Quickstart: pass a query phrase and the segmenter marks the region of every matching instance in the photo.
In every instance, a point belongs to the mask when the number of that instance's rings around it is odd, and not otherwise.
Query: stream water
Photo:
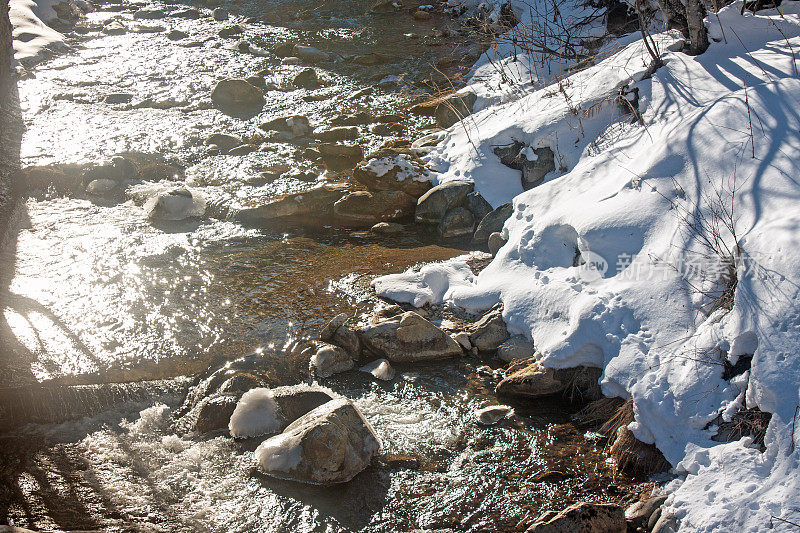
[[[181,403],[180,395],[166,393],[155,403],[124,405],[96,417],[50,425],[28,426],[0,436],[0,522],[50,530],[93,529],[128,531],[400,531],[449,528],[456,531],[521,531],[542,511],[581,499],[615,499],[631,481],[615,477],[603,451],[572,424],[561,405],[516,405],[518,417],[495,428],[478,428],[473,410],[498,401],[492,392],[495,381],[475,371],[485,361],[466,360],[399,369],[396,380],[380,384],[357,372],[329,380],[325,384],[354,401],[374,426],[388,452],[410,458],[371,467],[347,485],[329,488],[301,486],[252,474],[252,455],[227,437],[187,438],[169,432],[170,413]],[[186,163],[186,182],[215,202],[236,206],[311,186],[290,176],[266,185],[248,185],[248,179],[276,163],[327,175],[303,156],[304,146],[276,142],[246,156],[212,155],[202,141],[214,132],[251,136],[260,122],[284,115],[303,114],[322,127],[340,115],[365,109],[377,114],[402,112],[411,93],[426,85],[444,58],[475,57],[478,48],[443,15],[418,23],[404,10],[370,14],[370,3],[356,0],[326,3],[257,0],[227,4],[233,20],[214,22],[205,8],[199,20],[170,16],[134,21],[135,9],[163,9],[168,15],[188,6],[141,2],[107,3],[87,15],[86,32],[68,34],[71,51],[34,66],[19,87],[26,129],[22,151],[23,165],[100,162],[121,151],[155,154]],[[339,312],[375,307],[368,283],[374,276],[457,255],[464,250],[432,243],[412,231],[398,238],[378,238],[331,227],[312,232],[286,226],[254,228],[215,218],[155,228],[133,201],[115,204],[49,195],[33,197],[18,209],[14,231],[2,251],[4,325],[0,333],[10,365],[0,375],[3,386],[43,380],[65,384],[174,379],[179,390],[184,376],[204,370],[210,361],[236,357],[313,331]],[[316,90],[269,90],[263,113],[250,119],[231,118],[210,107],[209,94],[216,81],[225,76],[246,77],[267,69],[267,82],[282,88],[302,66],[284,65],[274,56],[240,52],[242,39],[260,50],[292,40],[337,54],[339,60],[317,66],[324,86]],[[382,53],[386,61],[369,67],[353,63],[348,55]],[[129,28],[125,35],[105,35],[98,30],[111,19],[120,19]],[[422,135],[428,124],[407,116],[403,139]],[[388,140],[363,130],[358,142],[369,152]],[[354,98],[354,93],[389,77],[397,83]],[[219,29],[239,23],[244,33],[232,39],[219,38]],[[565,473],[557,479],[535,483],[532,476],[552,469]],[[130,104],[106,104],[107,94],[131,94]],[[306,378],[288,367],[283,378],[290,384]],[[165,35],[176,28],[189,36],[174,42]]]

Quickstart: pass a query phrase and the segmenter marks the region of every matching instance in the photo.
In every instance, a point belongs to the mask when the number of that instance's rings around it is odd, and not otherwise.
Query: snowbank
[[[461,259],[374,281],[377,293],[410,303],[448,302],[470,309],[487,309],[500,299],[509,328],[532,339],[545,365],[558,368],[589,365],[605,369],[601,381],[605,395],[633,398],[636,421],[631,428],[640,440],[655,444],[683,477],[671,485],[667,507],[685,531],[760,531],[768,527],[771,515],[791,518],[800,506],[798,451],[791,435],[796,405],[800,405],[800,358],[795,354],[800,338],[800,211],[800,80],[794,51],[800,47],[800,4],[790,0],[777,9],[741,16],[738,1],[707,20],[714,43],[707,52],[694,58],[672,50],[680,41],[670,34],[656,36],[666,64],[649,77],[644,77],[650,61],[640,42],[633,42],[595,66],[515,100],[490,106],[452,127],[428,158],[440,181],[468,178],[494,207],[513,199],[514,212],[503,230],[509,239],[490,266],[473,278]],[[557,170],[540,186],[523,193],[518,172],[502,166],[492,148],[515,140],[554,150]],[[725,445],[711,440],[717,415],[727,419],[741,407],[755,407],[773,413],[762,454],[745,439]],[[643,124],[621,117],[616,95],[625,83],[639,90]],[[752,354],[752,367],[738,377],[723,379],[723,369]],[[727,275],[731,256],[737,284]],[[787,524],[773,521],[778,531]]]
[[[52,7],[62,2],[60,0],[10,0],[9,5],[10,9],[9,16],[12,26],[13,45],[15,52],[15,57],[18,61],[36,57],[45,49],[64,42],[64,36],[60,33],[47,26],[47,22],[57,18],[57,13]]]

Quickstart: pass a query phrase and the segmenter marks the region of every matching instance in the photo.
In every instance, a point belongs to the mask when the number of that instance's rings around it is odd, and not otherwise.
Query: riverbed
[[[49,425],[30,425],[2,436],[0,522],[48,530],[69,529],[141,531],[406,531],[420,528],[462,531],[521,531],[543,511],[583,499],[616,500],[633,482],[615,474],[602,446],[574,424],[563,404],[515,404],[517,416],[491,429],[475,425],[474,410],[498,402],[493,392],[498,376],[477,371],[483,364],[498,368],[502,362],[472,358],[439,364],[399,366],[396,379],[384,384],[358,372],[325,380],[325,385],[354,401],[377,431],[391,459],[372,466],[347,485],[328,488],[303,486],[267,478],[252,470],[252,454],[227,436],[181,437],[170,431],[171,414],[180,404],[187,376],[205,370],[210,363],[272,348],[312,334],[340,311],[367,315],[380,304],[368,284],[376,276],[459,255],[469,249],[468,243],[439,243],[414,229],[391,239],[342,228],[251,227],[223,218],[153,226],[138,203],[101,201],[46,193],[31,197],[17,209],[12,235],[2,252],[5,309],[2,336],[13,365],[0,376],[5,387],[41,381],[63,384],[169,380],[175,386],[150,403],[127,403],[91,418]],[[216,22],[204,6],[199,19],[169,15],[192,6],[141,2],[101,4],[67,37],[71,50],[30,68],[19,87],[26,130],[22,147],[22,165],[102,162],[119,152],[153,154],[186,166],[184,181],[218,205],[249,205],[315,184],[289,175],[256,186],[248,179],[278,164],[328,179],[333,173],[303,156],[306,146],[273,141],[246,155],[218,155],[203,142],[213,133],[252,136],[260,122],[300,113],[322,128],[341,115],[358,111],[403,114],[403,132],[386,138],[363,129],[357,142],[368,153],[388,142],[418,138],[431,130],[432,121],[404,113],[414,95],[437,81],[443,57],[476,58],[473,40],[443,13],[421,22],[411,18],[408,6],[370,11],[371,3],[354,1],[327,4],[259,1],[224,5],[232,18]],[[210,106],[209,95],[218,78],[251,76],[261,71],[269,85],[265,110],[250,118],[231,118]],[[286,81],[306,66],[286,64],[266,50],[288,41],[314,46],[337,57],[316,67],[323,84],[318,90],[287,90]],[[279,380],[288,384],[309,380],[307,371],[276,363]],[[128,27],[124,35],[106,35],[101,29],[114,19]],[[376,65],[359,65],[352,57],[377,52],[383,59]],[[143,19],[132,16],[136,10],[165,10],[165,16]],[[220,38],[219,31],[236,24],[243,30],[234,38]],[[533,482],[537,474],[553,470],[564,474]],[[188,35],[177,41],[166,36],[173,29]],[[458,75],[457,61],[447,74]]]

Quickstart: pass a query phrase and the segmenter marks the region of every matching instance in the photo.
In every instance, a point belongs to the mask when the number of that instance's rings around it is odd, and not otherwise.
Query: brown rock
[[[613,504],[580,502],[554,514],[550,512],[542,516],[527,529],[527,533],[625,533],[627,528],[624,511],[620,506]]]
[[[365,349],[392,362],[414,362],[449,358],[463,355],[462,349],[460,345],[442,330],[415,312],[406,312],[396,316],[365,327],[360,332],[360,337]]]

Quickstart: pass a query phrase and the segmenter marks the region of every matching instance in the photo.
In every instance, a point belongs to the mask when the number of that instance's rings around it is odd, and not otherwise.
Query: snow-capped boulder
[[[379,155],[359,164],[353,171],[354,179],[371,190],[401,190],[417,199],[431,188],[430,176],[422,161],[407,154],[395,152],[385,152],[381,151]]]
[[[255,458],[261,470],[274,477],[307,483],[327,485],[348,482],[369,465],[380,449],[380,442],[372,429],[355,406],[346,399],[342,398],[324,404],[296,420],[281,433],[266,440],[255,450]]]
[[[464,204],[468,194],[472,192],[474,188],[474,183],[467,181],[451,181],[435,186],[418,199],[415,217],[420,222],[438,224],[449,210]]]
[[[508,145],[494,148],[494,153],[499,157],[502,164],[510,168],[521,171],[521,184],[525,191],[542,183],[547,173],[555,170],[555,156],[551,148],[545,147],[534,148],[518,141],[514,141]]]
[[[215,107],[224,113],[234,115],[239,115],[254,114],[261,110],[265,103],[264,94],[262,90],[254,86],[244,79],[228,78],[219,81],[211,93],[211,99]]]
[[[310,367],[315,373],[317,377],[326,378],[336,374],[351,370],[354,366],[353,358],[341,347],[326,343],[320,343],[316,351],[310,361]]]
[[[263,388],[253,389],[245,393],[239,401],[230,418],[229,429],[232,436],[239,438],[276,434],[283,430],[286,426],[315,408],[333,399],[333,393],[324,388],[306,385],[285,386],[273,389]]]
[[[624,510],[616,504],[579,502],[557,513],[550,510],[541,516],[527,529],[527,533],[554,533],[579,532],[625,533],[627,529]]]
[[[462,355],[462,347],[442,330],[415,312],[406,312],[400,315],[363,327],[360,332],[360,336],[365,349],[392,362],[417,362],[421,361],[443,359]]]
[[[576,400],[590,401],[598,399],[602,396],[598,382],[602,372],[599,368],[582,366],[565,369],[556,369],[544,367],[536,360],[505,377],[496,387],[497,394],[508,396],[518,396],[530,398],[541,398],[565,395],[571,398],[574,394]]]

